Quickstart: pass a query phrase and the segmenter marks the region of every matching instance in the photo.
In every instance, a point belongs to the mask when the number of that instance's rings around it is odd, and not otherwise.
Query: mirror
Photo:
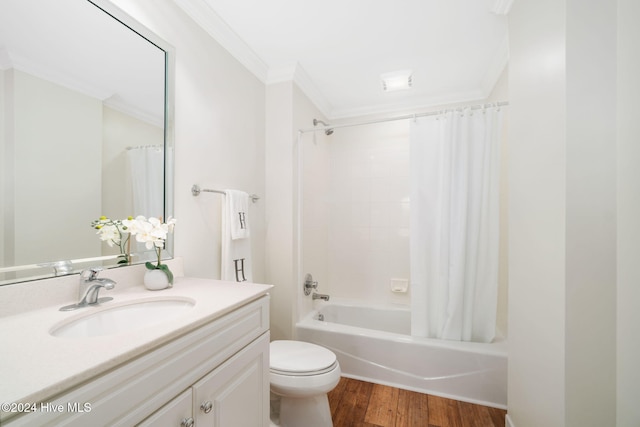
[[[78,272],[89,266],[113,267],[118,265],[120,250],[101,241],[90,223],[103,215],[115,220],[140,215],[166,218],[172,214],[173,155],[172,134],[172,87],[173,51],[169,46],[106,0],[1,0],[0,5],[0,207],[0,285]],[[147,252],[143,245],[132,245],[131,250],[133,264],[155,258],[152,250]],[[170,236],[163,255],[172,255],[172,241]]]

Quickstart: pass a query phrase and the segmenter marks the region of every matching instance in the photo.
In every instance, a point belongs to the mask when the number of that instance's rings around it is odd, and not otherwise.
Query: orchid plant
[[[163,271],[167,276],[171,284],[173,284],[173,275],[168,266],[161,263],[161,253],[165,243],[168,233],[173,232],[176,220],[170,217],[167,221],[163,223],[161,218],[156,218],[152,217],[148,218],[140,215],[133,219],[122,220],[122,224],[130,235],[135,236],[136,242],[145,243],[145,247],[148,249],[154,248],[157,256],[157,263],[145,262],[147,269],[152,270],[158,269]]]
[[[118,264],[126,264],[130,263],[130,234],[123,220],[114,220],[110,219],[105,216],[101,216],[99,219],[95,220],[91,223],[92,228],[96,229],[101,240],[106,242],[111,247],[117,246],[120,251],[118,258],[123,258],[118,261]],[[128,220],[133,219],[130,216]]]

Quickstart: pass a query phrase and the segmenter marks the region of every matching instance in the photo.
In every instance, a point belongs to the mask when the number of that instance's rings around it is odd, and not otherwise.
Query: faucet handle
[[[304,291],[304,295],[307,296],[310,294],[312,289],[317,289],[318,285],[318,282],[313,280],[313,278],[311,274],[307,273],[305,276],[305,280],[303,286]]]
[[[100,267],[91,267],[91,268],[83,270],[80,276],[81,280],[92,281],[96,279],[98,275],[103,269]]]

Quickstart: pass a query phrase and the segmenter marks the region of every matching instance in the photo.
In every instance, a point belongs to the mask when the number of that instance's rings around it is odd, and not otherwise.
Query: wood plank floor
[[[334,427],[505,427],[506,410],[498,409],[400,389],[342,377],[333,391],[328,394]]]

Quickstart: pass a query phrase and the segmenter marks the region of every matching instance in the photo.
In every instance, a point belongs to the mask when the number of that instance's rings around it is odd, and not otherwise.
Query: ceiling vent
[[[410,89],[413,83],[412,74],[412,70],[403,70],[399,71],[381,74],[380,77],[383,91],[387,92]]]

